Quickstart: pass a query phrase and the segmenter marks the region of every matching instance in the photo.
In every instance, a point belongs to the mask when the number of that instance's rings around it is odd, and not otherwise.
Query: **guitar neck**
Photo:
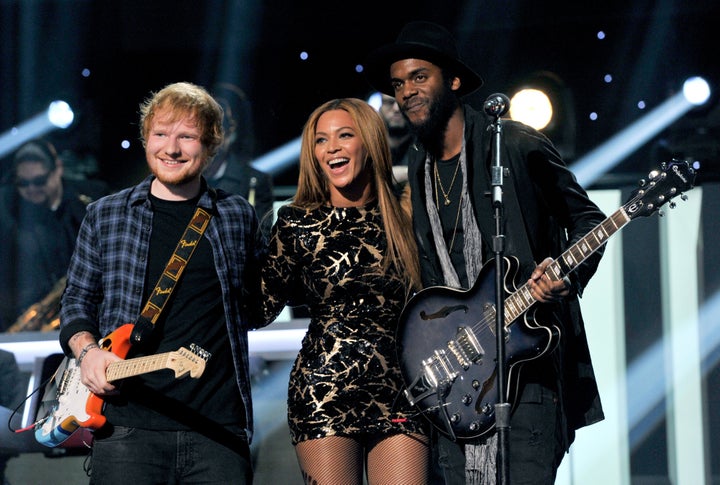
[[[109,382],[160,370],[170,367],[169,360],[173,353],[168,351],[167,353],[135,358],[111,363],[106,370],[106,377]]]
[[[592,254],[606,243],[610,237],[616,233],[632,219],[626,214],[624,208],[620,208],[599,224],[590,232],[571,246],[549,265],[544,273],[553,281],[558,281],[574,270]],[[504,307],[506,327],[531,307],[536,301],[532,296],[527,282],[516,291],[507,297]]]

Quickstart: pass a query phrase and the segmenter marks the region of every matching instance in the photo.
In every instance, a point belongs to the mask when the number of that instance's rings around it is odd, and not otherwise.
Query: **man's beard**
[[[154,165],[148,164],[151,172],[159,181],[165,185],[179,187],[195,182],[207,167],[207,162],[201,167],[193,167],[192,170],[178,174],[169,175],[161,170],[156,169]]]
[[[411,128],[422,145],[435,157],[441,156],[444,142],[444,136],[447,129],[448,123],[458,104],[458,100],[455,94],[446,83],[436,100],[429,105],[429,114],[425,121],[417,125],[410,123]]]

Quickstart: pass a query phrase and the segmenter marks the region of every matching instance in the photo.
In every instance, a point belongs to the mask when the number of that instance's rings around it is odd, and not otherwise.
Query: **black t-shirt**
[[[459,163],[460,153],[450,159],[437,162],[437,175],[441,179],[442,190],[438,185],[438,180],[434,176],[435,191],[439,217],[442,225],[444,239],[452,262],[462,286],[467,289],[469,285],[467,280],[464,250],[464,231],[460,204],[462,192],[463,176]],[[445,194],[449,203],[445,203]]]
[[[188,376],[176,378],[172,370],[162,370],[127,379],[121,385],[121,394],[107,399],[105,414],[109,422],[116,425],[154,429],[174,430],[215,424],[228,425],[235,424],[244,427],[244,410],[236,380],[227,330],[220,283],[215,267],[212,248],[204,235],[196,248],[154,327],[152,341],[142,348],[132,348],[127,357],[175,351],[182,347],[189,349],[193,343],[212,354],[199,378]],[[197,199],[188,201],[164,201],[151,196],[154,214],[144,298],[146,302],[195,211]]]

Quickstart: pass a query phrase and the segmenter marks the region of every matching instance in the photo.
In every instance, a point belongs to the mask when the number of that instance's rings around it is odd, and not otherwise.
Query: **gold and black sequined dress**
[[[288,206],[281,208],[271,236],[269,262],[263,270],[264,311],[269,318],[274,318],[287,303],[307,305],[311,319],[290,376],[288,396],[288,421],[293,443],[331,435],[351,436],[360,439],[404,432],[424,432],[426,423],[409,405],[402,394],[402,380],[395,350],[395,334],[398,318],[405,302],[405,286],[394,267],[386,272],[381,268],[387,245],[377,204],[359,208],[321,208],[309,210]]]

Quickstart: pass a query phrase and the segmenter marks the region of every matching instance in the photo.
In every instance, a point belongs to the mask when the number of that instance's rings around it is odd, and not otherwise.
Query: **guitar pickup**
[[[467,327],[459,327],[457,335],[454,341],[449,342],[448,346],[464,369],[468,369],[471,364],[481,360],[485,353],[482,346],[471,329]]]

